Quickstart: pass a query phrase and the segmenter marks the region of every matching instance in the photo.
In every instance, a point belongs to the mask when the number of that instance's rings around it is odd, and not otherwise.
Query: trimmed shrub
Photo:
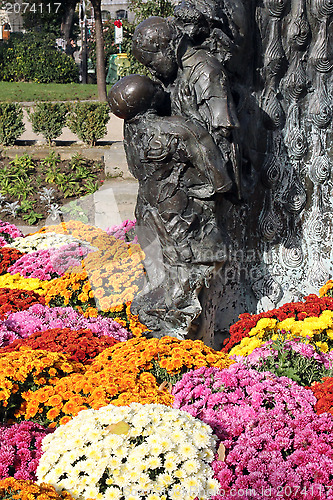
[[[39,83],[66,83],[77,82],[79,71],[77,66],[72,58],[56,48],[55,41],[55,37],[42,33],[31,32],[33,33],[17,34],[11,35],[10,40],[1,44],[0,49],[0,80],[5,81],[29,81]]]
[[[62,103],[41,102],[36,104],[32,110],[28,111],[29,120],[32,122],[32,128],[35,133],[42,134],[48,142],[50,146],[52,141],[53,140],[60,136],[63,128],[65,124],[66,116],[68,112],[68,107]]]
[[[22,106],[16,103],[0,103],[0,144],[5,145],[10,145],[14,144],[16,139],[24,132],[25,128],[23,121],[23,113]]]
[[[77,135],[79,139],[83,141],[90,146],[94,146],[97,140],[103,138],[106,134],[107,130],[106,126],[110,118],[109,111],[109,107],[107,103],[80,103],[74,104],[70,110],[67,121],[67,125],[71,131]]]

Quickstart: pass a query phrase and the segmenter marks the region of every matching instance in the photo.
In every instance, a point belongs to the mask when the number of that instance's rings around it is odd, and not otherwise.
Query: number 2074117
[[[51,13],[57,13],[62,3],[32,3],[24,2],[20,3],[16,2],[2,2],[1,9],[6,11],[8,13],[20,14],[33,13],[38,13],[42,14]]]

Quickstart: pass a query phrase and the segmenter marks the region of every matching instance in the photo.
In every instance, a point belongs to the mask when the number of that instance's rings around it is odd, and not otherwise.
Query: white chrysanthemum
[[[178,428],[174,430],[173,430],[171,434],[170,433],[170,437],[175,444],[177,444],[181,442],[184,438],[184,433]]]
[[[193,494],[196,490],[196,492],[201,490],[201,484],[199,480],[192,476],[192,477],[183,478],[185,479],[182,482],[182,487],[188,492],[186,493]]]
[[[118,500],[121,498],[122,494],[121,490],[117,488],[113,487],[109,487],[106,491],[104,496],[105,500]]]
[[[173,477],[169,474],[167,473],[163,473],[158,476],[158,480],[157,481],[160,486],[165,487],[166,487],[173,483],[174,481]]]
[[[60,234],[52,232],[48,232],[46,233],[34,234],[29,236],[16,238],[9,246],[17,249],[23,252],[29,253],[34,251],[43,250],[51,248],[59,248],[65,245],[75,243],[82,247],[87,247],[92,249],[97,250],[96,248],[91,246],[88,242],[80,240],[68,234]]]
[[[127,476],[123,475],[119,475],[118,477],[117,475],[117,483],[115,484],[121,488],[123,488],[127,486],[128,484],[128,480]]]
[[[149,418],[148,420],[147,415],[142,414],[138,414],[134,420],[133,418],[133,422],[132,422],[135,427],[139,427],[144,428],[149,422]]]
[[[147,456],[149,453],[149,445],[148,447],[147,443],[142,443],[135,449],[136,455],[140,457],[141,458]]]
[[[169,494],[171,500],[183,500],[184,498],[184,492],[181,486],[179,485],[175,485],[171,490]]]
[[[170,452],[165,454],[165,459],[164,466],[166,471],[169,472],[174,471],[177,467],[178,466],[177,462],[179,461],[179,457],[176,453]]]
[[[189,460],[187,460],[182,466],[184,470],[185,470],[187,474],[193,474],[197,473],[200,469],[200,465],[201,467],[199,460],[193,459]]]
[[[97,461],[99,461],[102,457],[101,451],[95,447],[89,447],[89,448],[86,453],[87,457],[93,459]]]
[[[123,442],[123,440],[120,435],[113,434],[110,432],[106,433],[105,432],[105,437],[103,440],[104,446],[107,448],[115,449],[121,446]]]
[[[144,489],[148,487],[151,480],[148,474],[142,474],[141,472],[138,482],[138,486],[139,484],[140,489]]]
[[[139,481],[140,477],[140,472],[134,469],[127,473],[127,477],[129,478],[129,482],[133,483],[131,482],[137,483]]]
[[[199,445],[203,447],[209,445],[210,437],[211,436],[207,435],[207,432],[197,431],[196,430],[193,434],[194,441]]]
[[[158,457],[154,456],[147,458],[147,461],[149,468],[154,469],[161,467],[162,463],[161,459]]]
[[[58,490],[67,487],[71,494],[83,500],[90,498],[97,500],[118,500],[122,497],[126,500],[155,500],[155,494],[161,500],[184,498],[189,500],[197,496],[205,500],[211,496],[210,492],[215,490],[216,483],[212,482],[213,472],[207,457],[212,458],[215,451],[216,441],[210,428],[186,412],[161,405],[143,405],[134,403],[126,407],[117,407],[110,405],[99,410],[84,410],[65,425],[61,427],[43,441],[43,454],[37,470],[38,481],[54,485]],[[194,434],[199,435],[199,444],[195,439]]]
[[[153,494],[149,494],[147,497],[147,500],[160,500],[160,496],[155,493],[151,493]]]
[[[162,438],[160,442],[161,447],[162,445],[163,451],[164,452],[165,452],[173,448],[174,445],[173,444],[171,440],[167,438]]]
[[[159,444],[159,435],[157,434],[153,434],[146,438],[146,442],[148,446]]]
[[[89,486],[86,490],[85,495],[86,498],[95,498],[99,493],[99,492],[96,487]]]
[[[146,456],[150,451],[150,447],[146,446],[142,448],[140,446],[130,451],[127,457],[127,463],[131,465],[135,465]]]
[[[39,470],[41,475],[44,475],[48,473],[51,467],[50,464],[46,463],[44,463],[44,464],[40,466]]]
[[[163,452],[164,451],[162,445],[157,443],[158,444],[154,444],[149,447],[150,454],[157,456],[161,455]]]
[[[114,450],[114,455],[119,458],[122,459],[126,457],[128,453],[127,447],[121,446]]]
[[[211,449],[207,448],[198,453],[197,457],[207,462],[211,462],[212,461],[214,457],[214,453]]]
[[[211,479],[213,478],[209,479],[208,479],[206,483],[206,489],[205,487],[208,496],[210,496],[217,495],[220,489],[220,485],[218,481],[215,479]]]
[[[186,460],[191,458],[195,458],[197,455],[197,450],[195,446],[188,442],[186,443],[181,443],[178,448],[178,452],[183,458],[183,460]]]
[[[182,480],[183,479],[187,476],[187,473],[182,469],[178,469],[176,470],[175,470],[173,474],[175,478]]]
[[[108,467],[109,467],[113,469],[120,467],[121,463],[121,462],[120,458],[115,456],[111,456],[110,458],[109,456]]]

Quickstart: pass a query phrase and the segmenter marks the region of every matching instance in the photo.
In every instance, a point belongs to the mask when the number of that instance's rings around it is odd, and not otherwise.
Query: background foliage
[[[13,34],[8,42],[4,42],[0,47],[0,80],[7,81],[27,81],[39,83],[69,83],[78,81],[78,69],[73,59],[57,49],[55,45],[55,36],[50,34],[32,32],[23,34]]]

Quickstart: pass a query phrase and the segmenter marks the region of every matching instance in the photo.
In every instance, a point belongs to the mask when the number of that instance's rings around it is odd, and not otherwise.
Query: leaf
[[[166,390],[171,393],[172,388],[172,384],[166,380],[161,383],[161,384],[158,388],[158,390],[163,391],[161,390]]]
[[[130,427],[126,422],[122,421],[119,422],[114,424],[112,424],[106,427],[107,428],[105,429],[114,434],[120,435],[123,434],[127,434],[130,428]]]
[[[219,446],[218,449],[218,460],[223,462],[224,460],[225,462],[225,453],[226,449],[222,442]]]

